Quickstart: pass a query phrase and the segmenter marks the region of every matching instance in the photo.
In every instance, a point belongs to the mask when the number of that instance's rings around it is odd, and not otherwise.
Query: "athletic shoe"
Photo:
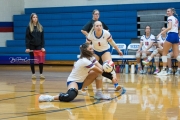
[[[179,76],[180,74],[180,70],[177,70],[175,74],[175,75]]]
[[[170,70],[168,70],[167,74],[170,75],[172,75],[173,74],[172,69]]]
[[[120,95],[122,95],[126,93],[126,89],[123,87],[121,87],[120,91]]]
[[[143,69],[142,71],[141,67],[138,68],[138,73],[141,74],[143,74]]]
[[[115,91],[119,91],[121,88],[120,84],[119,86],[118,84],[115,88]]]
[[[40,74],[40,79],[45,79],[44,75],[42,74]]]
[[[54,100],[54,97],[50,95],[40,95],[39,98],[39,102],[50,102]]]
[[[159,68],[158,70],[157,68],[153,74],[156,74],[160,72]]]
[[[107,100],[111,99],[111,97],[103,94],[101,91],[97,91],[94,97],[96,99]]]
[[[143,74],[146,74],[148,69],[148,67],[144,67]]]
[[[149,60],[147,59],[145,60],[144,60],[141,62],[145,65],[149,64]]]
[[[168,75],[166,70],[161,70],[161,72],[157,73],[158,76],[162,76],[160,75],[164,76]]]
[[[33,79],[36,79],[36,75],[34,74],[33,73],[31,78]]]
[[[88,92],[85,90],[86,91],[79,90],[82,94],[84,96],[88,96]]]

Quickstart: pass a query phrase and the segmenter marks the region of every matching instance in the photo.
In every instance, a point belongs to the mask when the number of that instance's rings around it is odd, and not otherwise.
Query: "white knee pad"
[[[147,57],[146,53],[142,53],[142,58],[141,56],[142,59],[147,58]]]
[[[168,53],[167,56],[167,58],[171,59],[172,57],[170,53]]]
[[[102,80],[103,78],[103,77],[100,73],[96,79],[97,80]]]
[[[162,56],[162,60],[163,62],[167,62],[167,56]]]
[[[114,70],[110,73],[113,75],[116,75],[116,72]]]
[[[140,53],[136,53],[136,58],[140,58]]]
[[[178,55],[176,59],[177,59],[178,62],[180,62],[180,55]]]
[[[158,51],[157,49],[155,50],[154,50],[152,54],[155,55],[159,52]]]
[[[159,62],[159,57],[154,57],[154,61],[157,62]]]

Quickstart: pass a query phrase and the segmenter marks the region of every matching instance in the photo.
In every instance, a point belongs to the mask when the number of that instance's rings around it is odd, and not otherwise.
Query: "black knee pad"
[[[103,62],[101,58],[100,57],[99,62],[102,66],[103,64]]]
[[[59,100],[65,102],[69,102],[75,99],[78,94],[78,90],[74,88],[70,88],[67,92],[68,93],[60,93],[59,98]]]

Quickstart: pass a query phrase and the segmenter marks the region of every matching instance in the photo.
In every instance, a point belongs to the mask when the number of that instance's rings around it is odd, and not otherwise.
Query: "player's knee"
[[[136,58],[140,58],[140,53],[138,51],[136,54]]]
[[[147,54],[146,53],[142,53],[142,59],[143,59],[147,58]]]
[[[154,55],[158,54],[158,50],[156,50],[158,49],[154,50],[152,54]]]
[[[176,59],[177,59],[178,62],[180,62],[180,55],[178,55]]]
[[[154,57],[154,61],[157,62],[159,62],[159,56],[155,56],[157,57]]]
[[[68,93],[60,93],[59,98],[59,100],[65,102],[69,102],[75,99],[78,94],[78,90],[75,88],[71,88],[66,92]]]
[[[171,59],[172,55],[171,57],[171,53],[168,53],[167,56],[168,59]]]
[[[99,74],[96,79],[97,80],[102,80],[103,78],[102,74]]]

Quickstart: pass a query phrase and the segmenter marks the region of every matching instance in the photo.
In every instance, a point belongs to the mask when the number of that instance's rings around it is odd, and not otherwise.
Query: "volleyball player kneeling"
[[[114,79],[112,74],[110,73],[103,72],[102,67],[99,63],[100,62],[96,61],[95,57],[93,57],[93,50],[92,45],[88,44],[89,43],[85,43],[80,46],[80,50],[81,52],[79,60],[75,63],[74,67],[67,80],[67,84],[68,90],[66,93],[60,93],[60,94],[55,96],[47,95],[40,95],[39,100],[40,102],[47,101],[52,101],[57,100],[65,102],[69,102],[75,99],[78,94],[78,90],[82,90],[89,85],[96,79],[98,80],[102,80],[102,76],[106,77],[112,80],[113,81],[117,79]],[[97,89],[95,96],[96,99],[111,99],[110,97],[103,94],[102,91]],[[120,94],[124,91],[123,86],[121,89],[122,92]]]

